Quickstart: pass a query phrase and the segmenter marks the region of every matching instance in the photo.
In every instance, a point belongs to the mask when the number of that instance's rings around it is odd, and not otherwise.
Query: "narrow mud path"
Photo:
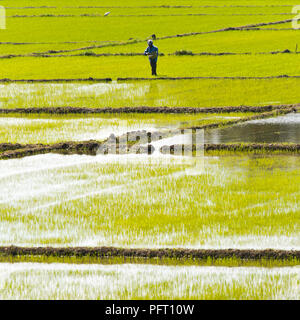
[[[89,77],[91,78],[87,78],[67,79],[63,79],[65,78],[59,79],[10,79],[8,78],[0,79],[0,83],[44,83],[63,82],[110,82],[113,80],[110,78],[95,78]]]
[[[119,113],[127,114],[134,113],[149,114],[153,113],[166,114],[181,114],[224,113],[239,113],[248,112],[261,113],[270,111],[290,109],[295,110],[300,107],[300,103],[298,104],[275,105],[259,106],[235,106],[200,108],[202,107],[151,107],[147,106],[133,107],[118,107],[114,108],[110,107],[98,108],[72,107],[45,107],[41,108],[37,107],[29,108],[8,108],[10,109],[0,108],[0,115],[3,114],[56,114],[60,115],[65,114],[121,114]]]
[[[257,80],[280,79],[300,79],[300,75],[273,75],[275,76],[269,75],[271,76],[223,76],[210,76],[188,77],[157,77],[153,78],[143,77],[131,77],[122,78],[120,77],[116,79],[121,82],[127,81],[149,81],[178,80],[223,80]],[[102,82],[113,82],[112,78],[95,78],[91,77],[89,78],[80,78],[74,79],[76,78],[46,79],[14,79],[4,78],[0,79],[0,83],[47,83],[82,82],[95,82],[93,83]]]
[[[99,153],[104,154],[108,154],[110,149],[112,149],[111,144],[106,141],[101,141],[92,140],[88,141],[83,141],[81,142],[77,141],[63,142],[50,145],[36,144],[29,144],[25,145],[17,144],[0,144],[0,160],[5,160],[21,158],[36,155],[51,153],[55,153],[69,155],[75,154],[82,155],[89,155],[94,156]],[[126,145],[124,144],[117,144],[115,149],[116,154],[126,154],[130,153],[139,154],[146,154],[151,155],[154,151],[154,147],[151,145],[144,146],[134,143]]]
[[[96,58],[103,57],[117,57],[115,56],[124,57],[129,57],[144,56],[144,54],[135,52],[121,53],[101,53],[97,54],[92,52],[85,52],[78,54],[42,54],[38,53],[22,54],[12,54],[4,55],[0,56],[0,59],[7,59],[28,57],[37,58],[57,58],[80,57],[92,57]],[[266,55],[289,54],[300,54],[300,52],[293,52],[287,49],[282,51],[260,52],[201,52],[197,53],[189,52],[176,52],[166,54],[169,56],[174,56],[178,57],[185,56],[211,56],[215,57],[220,56],[245,55]],[[159,53],[159,56],[165,56],[165,53]]]
[[[41,14],[35,15],[17,14],[6,17],[8,18],[52,18],[75,17],[91,17],[107,19],[133,17],[171,17],[176,16],[174,17],[197,16],[284,16],[286,15],[293,16],[294,14],[290,12],[282,12],[280,13],[223,13],[200,13],[166,14],[119,14],[111,15],[107,17],[102,14],[82,13],[84,14]]]
[[[256,143],[238,143],[234,144],[204,144],[204,151],[208,152],[211,151],[218,151],[241,152],[254,152],[258,151],[270,153],[274,152],[279,153],[277,152],[288,153],[300,153],[300,144],[284,144],[276,143],[272,144]],[[159,151],[163,154],[174,154],[176,150],[183,150],[186,152],[196,151],[196,145],[191,146],[187,145],[170,145],[166,146],[162,146]]]
[[[55,153],[69,155],[74,154],[96,156],[99,150],[101,150],[101,154],[109,154],[110,145],[101,142],[93,141],[88,142],[69,142],[52,145],[23,145],[22,149],[18,149],[19,145],[11,145],[12,149],[0,150],[0,160],[8,160],[49,153]],[[204,152],[219,151],[242,152],[258,152],[277,153],[300,154],[300,144],[291,144],[275,143],[271,144],[257,143],[238,143],[234,144],[204,144]],[[174,150],[184,150],[185,152],[196,151],[196,145],[168,145],[166,146],[162,146],[159,151],[160,151],[162,155],[167,154],[174,154]],[[151,155],[154,151],[154,147],[150,144],[147,146],[138,146],[130,149],[130,153],[139,154],[146,154]],[[122,146],[118,147],[117,144],[117,154],[127,154],[129,149]]]
[[[223,76],[225,77],[219,76],[220,77],[214,76],[190,77],[166,77],[144,78],[140,77],[140,78],[135,77],[117,78],[117,81],[147,81],[152,80],[150,81],[167,80],[204,80],[208,79],[217,80],[227,80],[225,79],[234,80],[257,80],[278,79],[282,79],[286,78],[287,79],[291,78],[296,79],[300,79],[300,75],[273,75],[275,76],[269,75],[271,76]]]
[[[71,247],[67,248],[51,247],[21,247],[11,246],[9,247],[0,247],[0,255],[5,257],[14,256],[41,256],[64,257],[83,257],[87,256],[94,257],[129,257],[152,258],[196,259],[215,259],[234,258],[252,260],[259,260],[264,259],[268,260],[273,259],[283,260],[292,259],[300,259],[300,250],[275,250],[271,249],[261,250],[250,250],[229,249],[213,250],[191,249],[173,249],[169,248],[163,249],[138,249],[126,248],[104,247]]]

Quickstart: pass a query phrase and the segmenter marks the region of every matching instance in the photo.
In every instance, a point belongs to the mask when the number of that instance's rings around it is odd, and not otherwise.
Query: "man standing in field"
[[[153,41],[152,40],[148,40],[148,46],[144,53],[146,55],[149,57],[150,64],[152,69],[152,75],[158,76],[157,75],[156,70],[157,66],[158,52],[158,48],[153,45]]]

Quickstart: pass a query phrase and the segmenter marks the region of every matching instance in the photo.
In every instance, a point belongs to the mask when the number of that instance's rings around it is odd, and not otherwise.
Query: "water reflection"
[[[205,143],[228,143],[233,142],[237,143],[241,142],[258,143],[281,143],[285,142],[296,143],[300,143],[300,114],[293,113],[275,118],[251,121],[230,127],[205,131]]]

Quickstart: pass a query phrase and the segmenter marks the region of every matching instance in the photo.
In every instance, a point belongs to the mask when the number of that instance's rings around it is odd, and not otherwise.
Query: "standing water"
[[[300,114],[295,113],[291,113],[286,115],[274,118],[255,120],[250,121],[229,127],[219,129],[209,130],[205,132],[205,143],[238,143],[242,142],[255,143],[300,143]]]

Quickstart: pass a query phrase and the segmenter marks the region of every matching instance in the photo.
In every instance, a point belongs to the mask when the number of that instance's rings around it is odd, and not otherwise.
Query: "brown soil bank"
[[[55,152],[60,153],[73,154],[96,154],[96,152],[103,142],[101,142],[90,140],[91,141],[77,142],[64,142],[51,145],[35,144],[24,145],[18,144],[0,144],[0,151],[3,151],[0,155],[0,159],[7,159],[20,158],[33,155]]]
[[[272,79],[291,78],[300,79],[300,76],[294,75],[296,76],[290,75],[277,75],[275,76],[225,76],[223,77],[219,76],[193,77],[165,77],[145,78],[130,77],[124,78],[117,78],[117,81],[146,81],[150,80],[154,81],[163,80],[203,80],[207,79],[220,80],[224,80],[228,79],[233,80],[259,80]]]
[[[275,110],[300,107],[300,104],[290,104],[286,105],[276,105],[258,106],[239,106],[217,107],[202,108],[200,107],[152,107],[147,106],[131,107],[123,107],[113,108],[109,107],[103,108],[96,108],[74,107],[60,107],[24,108],[20,108],[8,109],[0,108],[0,114],[99,114],[140,113],[145,114],[156,113],[171,114],[200,113],[220,113],[243,112],[253,112],[255,113],[271,111]]]
[[[86,256],[95,257],[130,257],[153,258],[169,258],[182,259],[186,258],[193,259],[206,259],[211,258],[215,259],[230,258],[235,258],[251,260],[268,259],[300,259],[300,251],[294,250],[272,250],[274,249],[256,250],[222,249],[218,250],[186,249],[172,249],[168,248],[164,249],[138,249],[107,247],[75,247],[65,248],[43,247],[21,247],[12,246],[8,247],[0,247],[0,256],[24,256],[28,255],[35,256],[43,256],[66,257],[71,256],[82,257]]]
[[[17,149],[18,145],[12,145],[12,149],[8,150],[5,146],[0,151],[0,160],[5,160],[21,158],[35,155],[51,153],[55,153],[69,155],[75,154],[84,155],[89,155],[94,156],[98,153],[105,154],[109,154],[110,146],[104,143],[97,142],[90,141],[92,142],[71,142],[52,145],[26,145],[22,146],[22,149]],[[300,153],[300,144],[205,144],[204,147],[205,152],[214,151],[248,152],[256,152],[260,151],[267,152]],[[174,145],[170,146],[164,146],[159,149],[162,154],[174,154],[176,150],[184,150],[185,152],[196,151],[196,145]],[[151,155],[154,151],[154,147],[150,144],[147,146],[142,146],[136,145],[136,147],[132,147],[130,153],[141,154],[146,154]],[[125,154],[130,152],[121,147],[117,149],[117,154]]]
[[[293,52],[287,49],[282,51],[261,52],[204,52],[194,53],[191,51],[182,50],[167,54],[170,56],[215,56],[234,55],[266,55],[285,54],[298,54],[298,52]],[[1,58],[5,56],[0,57]]]
[[[0,59],[7,59],[25,57],[29,57],[42,58],[40,57],[47,58],[55,58],[59,57],[61,58],[76,57],[80,56],[95,57],[101,57],[120,56],[142,56],[145,54],[141,53],[103,53],[99,54],[86,52],[86,53],[77,54],[65,55],[60,55],[42,54],[38,53],[24,54],[14,54],[4,55],[0,56]],[[159,56],[164,56],[164,54],[159,52]]]
[[[110,82],[113,80],[110,78],[104,78],[100,79],[89,77],[91,78],[87,78],[69,79],[7,79],[9,78],[0,79],[0,83],[43,83],[62,82]]]
[[[108,154],[111,147],[109,143],[102,141],[103,142],[92,140],[89,141],[77,142],[76,141],[64,142],[51,145],[46,145],[38,144],[32,145],[10,144],[0,144],[0,160],[4,160],[20,158],[41,154],[52,153],[67,154],[65,155],[77,154],[82,155],[82,154],[95,156],[100,153],[103,154]],[[117,154],[125,154],[129,153],[142,154],[151,154],[154,152],[154,148],[151,144],[144,146],[139,145],[133,146],[121,145],[117,145]]]
[[[260,144],[256,143],[250,144],[241,143],[239,144],[204,144],[204,151],[223,151],[246,152],[253,152],[257,151],[272,152],[281,152],[296,153],[300,153],[300,144]],[[196,145],[174,145],[170,146],[162,146],[159,151],[163,154],[174,154],[176,150],[183,150],[187,152],[196,151]]]
[[[76,57],[80,57],[84,56],[89,57],[110,57],[121,56],[127,57],[144,56],[144,53],[137,53],[133,52],[129,53],[102,53],[98,54],[93,52],[87,52],[76,54],[41,54],[37,52],[35,54],[34,52],[29,54],[16,54],[0,55],[0,59],[8,59],[24,57],[43,58],[55,58],[59,57],[61,58]],[[299,52],[293,52],[287,49],[282,51],[262,52],[206,52],[194,53],[189,51],[181,50],[183,51],[178,51],[174,53],[169,53],[168,56],[217,56],[240,55],[264,55],[289,54],[299,54]],[[165,53],[159,53],[159,56],[165,56]]]
[[[17,143],[14,144],[10,143],[0,143],[0,152],[11,151],[17,150],[20,149],[24,149],[28,148],[28,149],[32,148],[41,147],[44,145],[38,144],[28,144],[24,145]]]

